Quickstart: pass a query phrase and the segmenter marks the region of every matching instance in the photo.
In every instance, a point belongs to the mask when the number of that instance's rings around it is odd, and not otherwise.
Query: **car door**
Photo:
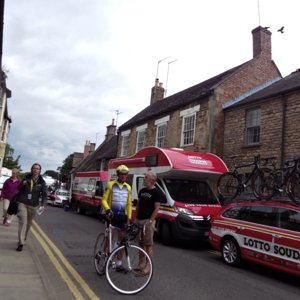
[[[240,239],[240,243],[242,244],[242,255],[246,258],[252,260],[260,261],[261,260],[268,261],[272,260],[271,251],[273,244],[273,234],[272,227],[276,222],[276,213],[273,207],[264,206],[262,205],[249,205],[244,208],[239,217],[244,222],[240,222],[237,228],[237,233]]]
[[[284,208],[278,208],[278,233],[275,237],[274,246],[274,254],[277,258],[277,263],[279,267],[298,272],[300,275],[300,211],[296,209]]]

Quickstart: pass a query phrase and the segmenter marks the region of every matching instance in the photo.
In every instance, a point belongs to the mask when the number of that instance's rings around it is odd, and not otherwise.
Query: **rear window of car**
[[[279,208],[278,210],[279,216],[279,227],[285,229],[300,232],[300,212],[299,212],[292,210],[283,208]]]

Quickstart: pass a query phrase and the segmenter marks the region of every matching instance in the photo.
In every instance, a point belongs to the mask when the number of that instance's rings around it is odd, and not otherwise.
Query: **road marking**
[[[61,266],[59,262],[53,254],[49,247],[48,246],[38,233],[36,231],[33,227],[32,229],[32,232],[35,237],[39,242],[53,264],[61,276],[62,278],[66,283],[72,293],[75,297],[75,299],[81,300],[85,300],[84,299],[77,288],[72,281],[68,275],[65,271]]]
[[[62,263],[65,267],[71,274],[74,278],[80,285],[85,292],[89,297],[90,299],[95,300],[100,300],[100,299],[92,290],[84,280],[67,260],[62,253],[56,246],[47,236],[37,223],[34,220],[33,223],[40,235],[33,229],[35,232],[35,236],[41,244],[47,253],[50,259],[55,261],[54,265],[57,269],[61,275],[62,275],[60,271],[59,270],[60,267],[62,270],[68,278],[66,278],[62,276],[64,280],[65,280],[69,287],[71,292],[74,294],[73,291],[73,286],[71,289],[69,284],[68,283],[70,279],[66,273],[61,267],[58,261],[53,255],[51,251],[48,246],[49,245],[52,249],[54,253],[58,256]],[[75,296],[77,300],[82,299],[83,299],[80,293],[76,287],[75,285],[75,291],[77,290],[81,298],[77,298],[78,294],[73,296]],[[47,247],[50,252],[50,255],[46,249]],[[42,240],[41,236],[42,236],[45,241]],[[48,245],[44,242],[47,241]]]

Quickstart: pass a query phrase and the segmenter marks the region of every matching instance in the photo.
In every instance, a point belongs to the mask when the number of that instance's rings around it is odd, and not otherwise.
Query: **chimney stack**
[[[91,143],[89,142],[91,141],[87,140],[85,145],[84,148],[83,159],[84,159],[90,154],[95,151],[95,147],[96,145],[95,143]]]
[[[108,126],[107,127],[107,132],[105,136],[105,139],[108,140],[115,136],[116,134],[116,125],[114,125],[115,121],[115,119],[112,119],[112,124]]]
[[[151,98],[150,105],[151,105],[156,102],[162,100],[164,97],[165,90],[162,86],[162,83],[159,83],[159,79],[157,77],[155,81],[155,85],[151,90]]]
[[[257,56],[261,55],[265,56],[266,59],[271,60],[272,60],[272,54],[271,35],[272,33],[267,29],[260,26],[252,30],[253,40],[253,58],[257,57]]]

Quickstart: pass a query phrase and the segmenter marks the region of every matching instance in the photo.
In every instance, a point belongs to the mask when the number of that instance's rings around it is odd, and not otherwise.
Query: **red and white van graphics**
[[[76,172],[72,181],[71,194],[72,199],[71,201],[72,207],[74,207],[78,213],[85,213],[86,211],[90,211],[94,213],[100,213],[101,209],[101,200],[107,183],[108,175],[108,171],[92,171],[90,172]]]
[[[144,175],[150,169],[156,173],[158,177],[157,185],[161,190],[165,197],[165,203],[161,203],[161,208],[159,212],[156,224],[157,228],[157,232],[163,243],[167,244],[171,243],[172,239],[207,239],[210,226],[210,218],[220,210],[221,206],[212,188],[221,174],[228,170],[225,164],[218,156],[211,154],[185,151],[181,149],[169,148],[147,147],[137,152],[134,156],[129,157],[114,159],[109,162],[109,178],[114,178],[115,174],[115,170],[120,164],[124,164],[130,169],[128,181],[132,186],[133,200],[138,201],[138,192],[144,185]],[[135,209],[132,214],[135,216]]]
[[[300,277],[300,207],[288,202],[278,201],[257,201],[251,202],[247,201],[229,205],[222,210],[218,215],[214,217],[209,235],[211,245],[215,248],[221,251],[224,262],[229,265],[238,265],[241,259],[243,259],[262,264],[298,275]]]

